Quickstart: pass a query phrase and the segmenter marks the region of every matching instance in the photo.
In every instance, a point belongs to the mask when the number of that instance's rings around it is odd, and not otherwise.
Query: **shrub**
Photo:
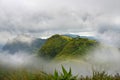
[[[70,68],[68,73],[67,71],[62,65],[62,72],[59,76],[58,71],[55,70],[53,77],[52,75],[52,80],[77,80],[77,76],[73,76],[72,73],[71,68]]]

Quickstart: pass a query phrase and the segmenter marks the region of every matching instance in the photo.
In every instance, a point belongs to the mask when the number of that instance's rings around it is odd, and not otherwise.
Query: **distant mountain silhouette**
[[[67,36],[73,38],[87,38],[93,40],[97,40],[95,37],[91,36],[83,36],[72,34],[64,34],[62,35]]]
[[[13,39],[8,41],[2,49],[3,51],[7,51],[12,54],[16,53],[17,52],[21,51],[29,53],[34,53],[32,52],[37,51],[37,49],[40,49],[43,44],[44,44],[46,40],[45,39],[35,38],[31,37],[27,35],[18,35],[17,37]]]

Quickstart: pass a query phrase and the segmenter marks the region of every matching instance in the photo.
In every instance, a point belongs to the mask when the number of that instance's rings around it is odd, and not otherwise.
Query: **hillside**
[[[36,50],[41,48],[41,47],[45,42],[47,40],[38,38],[33,38],[29,36],[25,35],[20,35],[14,38],[15,39],[10,40],[3,46],[2,50],[5,51],[6,51],[12,54],[16,53],[20,51],[26,52],[29,53],[33,53],[35,51],[36,53]]]
[[[98,44],[97,41],[88,39],[86,38],[79,38],[81,37],[72,38],[67,36],[59,35],[53,35],[53,36],[49,38],[39,51],[39,55],[46,58],[60,58],[73,57],[85,55],[89,50],[93,48]]]
[[[52,58],[56,56],[56,55],[62,51],[66,44],[68,44],[69,41],[73,39],[72,38],[65,36],[61,36],[56,34],[56,35],[51,36],[53,37],[48,38],[46,42],[39,51],[39,55],[43,57]]]

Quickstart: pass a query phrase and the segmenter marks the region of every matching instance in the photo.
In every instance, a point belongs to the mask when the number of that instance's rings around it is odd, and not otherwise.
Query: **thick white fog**
[[[101,31],[105,29],[106,27],[109,28],[113,29],[117,31],[120,31],[120,8],[119,10],[120,5],[120,1],[118,0],[74,0],[51,0],[53,1],[45,0],[0,0],[0,44],[6,43],[7,40],[12,38],[19,34],[26,33],[32,35],[32,36],[43,37],[49,36],[56,33],[68,33],[91,32],[95,32],[101,28]]]

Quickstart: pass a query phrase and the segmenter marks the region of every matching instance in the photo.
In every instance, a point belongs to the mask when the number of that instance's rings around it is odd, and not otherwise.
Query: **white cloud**
[[[0,34],[1,32],[0,37],[4,40],[0,40],[0,41],[4,42],[10,37],[4,37],[4,35],[12,36],[16,36],[18,34],[25,33],[30,34],[34,36],[40,36],[45,37],[43,36],[47,34],[47,36],[48,36],[55,33],[66,33],[93,32],[99,32],[97,33],[104,31],[105,29],[105,27],[107,27],[106,29],[110,29],[114,31],[116,30],[120,30],[119,25],[120,27],[119,15],[120,17],[119,12],[120,14],[119,5],[120,1],[118,0],[74,0],[0,0]]]
[[[11,33],[6,31],[2,31],[4,32],[0,32],[0,45],[4,45],[8,40],[14,38],[16,36]]]

